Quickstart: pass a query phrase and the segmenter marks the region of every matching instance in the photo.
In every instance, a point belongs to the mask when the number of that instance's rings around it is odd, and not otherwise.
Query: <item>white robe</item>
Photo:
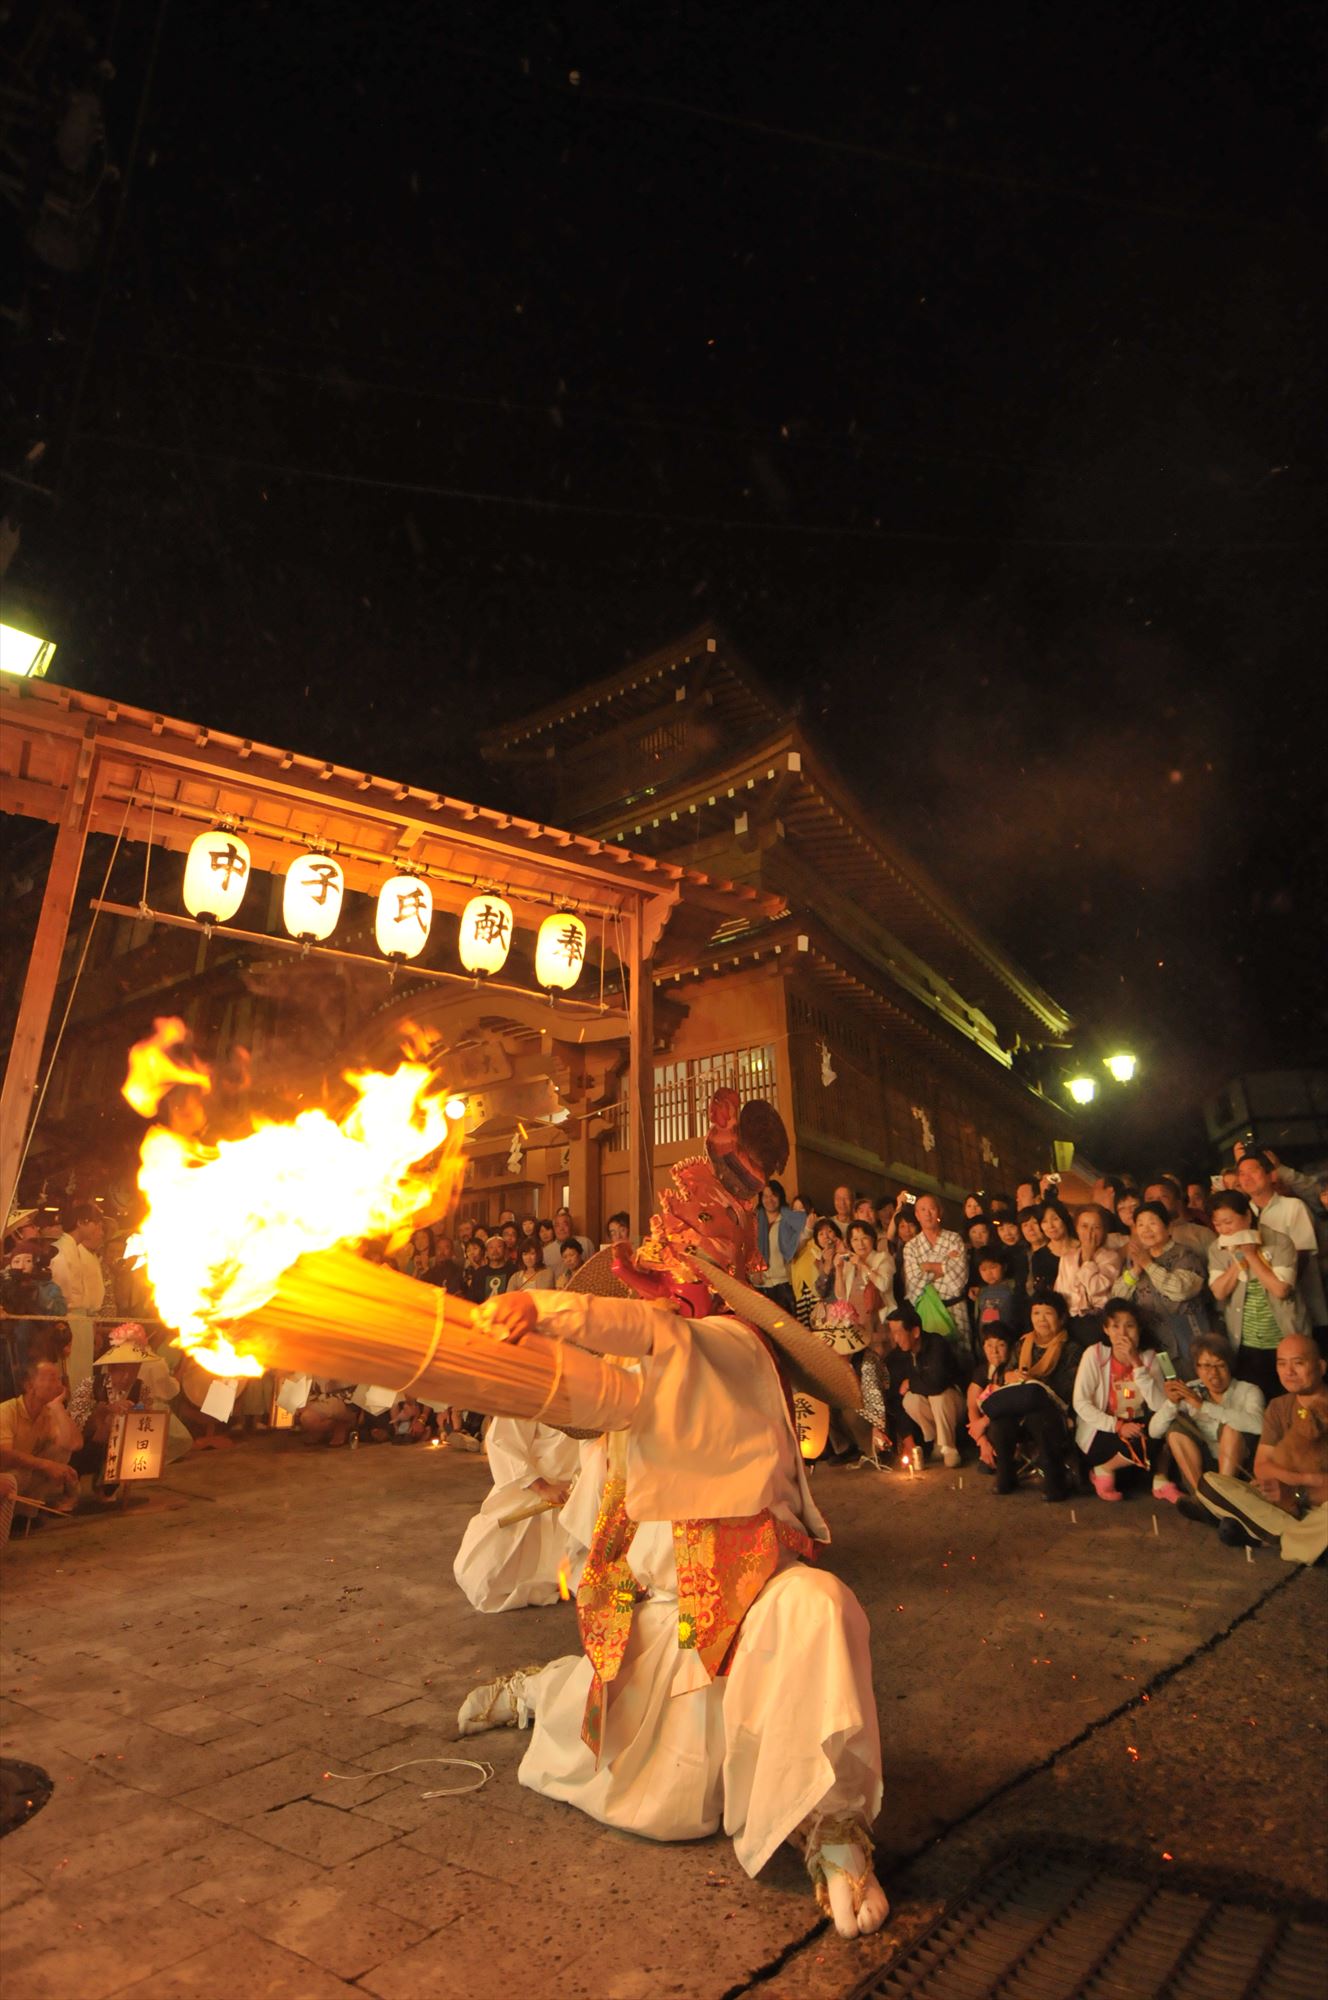
[[[573,1479],[579,1464],[577,1443],[559,1431],[532,1421],[500,1417],[493,1420],[486,1441],[493,1488],[467,1526],[454,1563],[455,1580],[476,1610],[493,1613],[530,1606],[546,1606],[559,1602],[559,1564],[567,1565],[569,1589],[574,1589],[586,1551],[575,1543],[557,1512],[549,1510],[505,1527],[500,1518],[533,1499],[530,1483],[538,1477],[558,1484]]]
[[[823,1542],[829,1534],[811,1496],[777,1370],[750,1330],[731,1317],[690,1322],[624,1302],[592,1299],[584,1327],[562,1321],[556,1331],[602,1349],[613,1339],[612,1315],[624,1314],[624,1331],[650,1327],[651,1350],[642,1360],[643,1394],[625,1441],[628,1513],[639,1522],[627,1560],[649,1598],[636,1606],[626,1655],[608,1691],[603,1751],[598,1766],[580,1733],[593,1670],[584,1654],[563,1658],[526,1677],[524,1705],[533,1722],[532,1741],[518,1771],[522,1785],[576,1806],[603,1823],[659,1840],[692,1839],[726,1828],[741,1866],[753,1876],[809,1816],[860,1814],[870,1825],[883,1799],[879,1733],[872,1687],[868,1620],[842,1581],[787,1555],[744,1617],[728,1675],[711,1681],[695,1651],[678,1646],[677,1580],[670,1519],[741,1518],[766,1508]],[[669,1520],[641,1518],[632,1501],[666,1493],[673,1503]],[[554,1314],[541,1314],[541,1331],[555,1331]],[[711,1451],[694,1449],[704,1432]]]

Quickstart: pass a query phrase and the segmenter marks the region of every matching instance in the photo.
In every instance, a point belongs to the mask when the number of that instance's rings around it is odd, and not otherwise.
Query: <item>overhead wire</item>
[[[573,517],[611,519],[721,531],[883,544],[892,542],[926,546],[1023,547],[1049,550],[1186,554],[1308,553],[1309,544],[1273,542],[1209,542],[1131,538],[1055,537],[856,526],[849,524],[796,522],[630,507],[617,503],[584,502],[460,486],[440,482],[383,477],[230,453],[184,448],[112,433],[82,432],[84,442],[164,457],[190,457],[257,473],[265,477],[302,479],[315,483]]]

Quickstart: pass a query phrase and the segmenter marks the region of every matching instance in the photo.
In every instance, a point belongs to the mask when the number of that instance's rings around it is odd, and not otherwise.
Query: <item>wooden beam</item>
[[[653,1084],[653,981],[649,948],[643,949],[647,932],[647,899],[642,899],[628,917],[629,1027],[628,1122],[629,1189],[628,1209],[638,1238],[645,1237],[654,1205],[653,1139],[654,1135]]]
[[[96,720],[91,717],[85,726],[59,824],[0,1096],[0,1219],[7,1219],[14,1201],[42,1055],[84,853],[93,799]]]

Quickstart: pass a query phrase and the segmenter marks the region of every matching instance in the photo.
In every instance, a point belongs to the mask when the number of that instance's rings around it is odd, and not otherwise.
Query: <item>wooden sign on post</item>
[[[169,1416],[167,1411],[132,1411],[113,1418],[108,1445],[104,1481],[108,1485],[121,1481],[158,1479],[163,1471]]]

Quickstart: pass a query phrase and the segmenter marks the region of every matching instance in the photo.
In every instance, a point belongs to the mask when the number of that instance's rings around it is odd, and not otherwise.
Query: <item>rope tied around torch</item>
[[[402,1396],[422,1377],[433,1361],[440,1342],[444,1320],[446,1294],[440,1288],[437,1292],[434,1308],[434,1318],[432,1338],[424,1357],[415,1371],[402,1386],[398,1393]]]

